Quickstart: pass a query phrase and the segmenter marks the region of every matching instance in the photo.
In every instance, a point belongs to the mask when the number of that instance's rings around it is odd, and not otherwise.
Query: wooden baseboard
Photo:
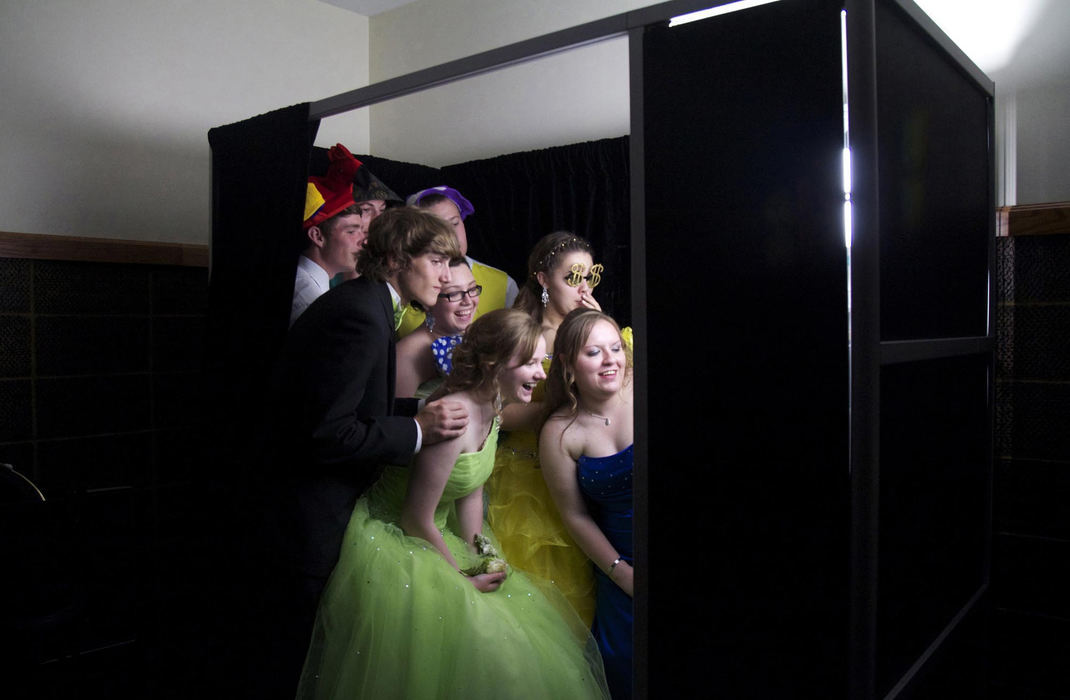
[[[208,267],[209,249],[207,245],[137,241],[128,240],[4,232],[0,231],[0,258],[14,258],[87,262],[98,262]]]
[[[1070,233],[1070,201],[1002,207],[997,210],[997,236],[1003,236],[1062,234]]]

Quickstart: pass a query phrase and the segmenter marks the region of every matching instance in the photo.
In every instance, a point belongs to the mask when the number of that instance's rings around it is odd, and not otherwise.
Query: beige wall
[[[999,170],[1014,178],[1014,188],[1001,187],[1002,203],[1013,204],[1028,204],[1070,201],[1070,75],[1064,80],[1021,86],[1006,94],[997,89],[997,124],[1004,134],[997,133],[997,143],[1001,143],[1003,156],[1008,162]],[[1005,122],[1008,109],[1012,110],[1014,129],[1008,134]],[[1014,137],[1014,142],[1007,143],[1008,137]],[[1008,144],[1010,156],[1007,160]]]
[[[376,154],[437,166],[518,151],[627,134],[629,130],[627,42],[616,39],[372,107],[371,112],[372,147]],[[580,24],[656,3],[640,0],[420,0],[371,18],[370,72],[373,83]]]
[[[102,0],[30,0],[0,5],[0,231],[195,243],[209,242],[209,129],[284,106],[329,96],[368,82],[368,18],[313,0],[214,0],[210,2]],[[352,114],[322,125],[320,144],[343,140],[357,152],[368,147],[367,115]]]

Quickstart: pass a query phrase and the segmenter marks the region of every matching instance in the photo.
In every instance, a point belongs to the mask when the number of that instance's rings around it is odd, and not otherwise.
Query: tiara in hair
[[[578,237],[572,236],[554,247],[540,262],[537,271],[549,269],[551,261],[557,253],[575,244],[581,244],[585,250],[590,250],[590,244]]]

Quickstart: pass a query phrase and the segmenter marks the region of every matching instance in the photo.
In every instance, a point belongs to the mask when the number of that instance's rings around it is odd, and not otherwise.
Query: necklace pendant
[[[602,420],[607,427],[611,425],[611,421],[609,417],[598,414],[584,408],[583,411],[595,418]]]

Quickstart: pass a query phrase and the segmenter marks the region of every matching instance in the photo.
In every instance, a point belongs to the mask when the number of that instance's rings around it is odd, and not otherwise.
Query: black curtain
[[[564,229],[589,239],[595,250],[595,262],[602,262],[607,270],[597,296],[602,307],[624,325],[631,324],[629,240],[630,236],[628,136],[503,155],[436,168],[369,155],[356,156],[402,199],[422,189],[440,185],[453,186],[472,202],[476,212],[465,221],[470,256],[504,270],[522,285],[526,273],[527,257],[534,243],[545,234]],[[313,148],[310,174],[325,174],[328,165],[327,148]]]
[[[627,136],[504,155],[442,167],[448,181],[441,183],[455,187],[473,203],[476,212],[465,221],[469,242],[469,253],[475,258],[505,270],[522,285],[526,272],[528,255],[534,243],[545,234],[558,230],[568,230],[589,240],[595,248],[595,262],[602,262],[607,269],[597,296],[604,309],[625,326],[631,323],[630,268],[629,240],[630,235],[628,140]]]
[[[237,537],[255,504],[254,487],[261,482],[264,406],[273,365],[286,333],[292,299],[296,258],[302,247],[301,227],[310,154],[319,122],[310,122],[307,102],[213,129],[208,134],[212,155],[212,237],[205,363],[208,425],[208,509],[215,509],[218,536],[220,581],[238,581],[240,558],[234,554],[246,549]]]
[[[249,571],[256,571],[249,523],[257,510],[258,487],[262,482],[263,409],[273,365],[287,331],[297,257],[303,246],[301,226],[311,149],[320,122],[310,120],[307,102],[208,131],[212,155],[212,236],[205,365],[209,402],[205,412],[209,418],[206,492],[202,504],[215,530],[211,550],[201,553],[210,574],[198,587],[203,591],[198,625],[209,633],[205,636],[214,646],[200,660],[199,681],[230,697],[248,697],[257,686],[246,669],[253,668],[254,625],[256,610]]]
[[[310,154],[319,123],[309,121],[309,103],[282,109],[208,131],[212,155],[212,230],[206,365],[217,434],[215,443],[220,463],[219,477],[239,477],[238,466],[250,454],[246,436],[253,434],[270,370],[287,330],[294,283],[296,258],[302,248],[301,227]]]

